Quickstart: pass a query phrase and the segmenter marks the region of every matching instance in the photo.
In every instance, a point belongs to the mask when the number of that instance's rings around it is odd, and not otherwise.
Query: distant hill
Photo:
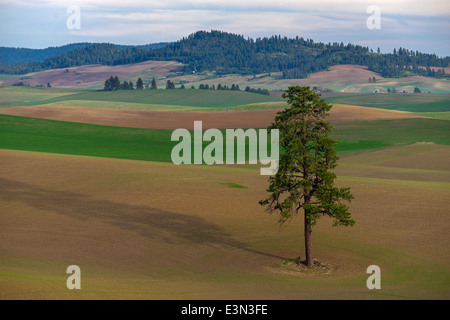
[[[185,65],[184,72],[192,74],[197,72],[210,71],[214,72],[218,75],[232,74],[253,75],[264,73],[281,72],[284,79],[296,79],[307,78],[310,74],[327,70],[330,66],[346,64],[368,66],[368,70],[379,74],[384,77],[402,77],[416,75],[443,78],[449,77],[444,70],[450,63],[450,57],[439,57],[434,54],[426,54],[402,48],[394,49],[394,53],[384,54],[358,45],[339,43],[317,43],[310,39],[273,36],[269,38],[247,39],[239,35],[218,31],[200,31],[176,42],[158,48],[125,46],[118,46],[111,44],[94,44],[47,59],[42,62],[23,62],[15,64],[0,63],[0,73],[11,74],[22,74],[52,69],[74,67],[90,64],[115,65],[121,65],[152,60],[157,61],[178,61]]]
[[[70,44],[58,47],[51,47],[44,49],[12,48],[14,47],[0,47],[0,61],[6,63],[13,64],[21,62],[42,62],[51,57],[59,55],[89,46],[91,43],[76,43],[74,44]]]
[[[70,53],[75,51],[79,53],[84,51],[77,51],[81,49],[100,44],[92,43],[75,43],[57,47],[51,47],[44,49],[34,49],[24,48],[4,47],[0,46],[0,63],[15,64],[21,63],[43,62],[50,58]],[[126,50],[134,48],[147,51],[153,49],[159,49],[169,44],[170,43],[165,42],[163,43],[159,43],[143,45],[114,45],[115,48],[122,50]]]

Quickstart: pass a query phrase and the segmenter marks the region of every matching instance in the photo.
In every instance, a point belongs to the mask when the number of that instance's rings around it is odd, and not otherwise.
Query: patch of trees
[[[106,79],[104,86],[104,91],[109,91],[128,90],[133,90],[135,89],[134,85],[132,81],[126,82],[128,81],[124,81],[122,84],[118,77],[119,76],[112,76],[108,79]]]
[[[270,93],[267,89],[263,89],[257,88],[259,89],[250,88],[248,85],[245,90],[247,92],[258,93],[256,94],[270,95]]]
[[[169,80],[167,80],[166,87],[167,90],[174,89],[175,89],[175,85],[174,82],[173,82]]]
[[[375,53],[367,47],[358,45],[339,43],[317,43],[310,39],[273,36],[269,38],[247,39],[242,36],[219,31],[200,31],[178,41],[161,47],[150,48],[118,46],[111,44],[95,44],[49,58],[41,62],[21,62],[14,64],[0,62],[0,73],[13,74],[21,74],[57,68],[65,68],[91,64],[118,65],[141,62],[149,60],[175,60],[185,64],[185,73],[215,71],[217,75],[231,74],[254,75],[263,73],[282,72],[282,77],[286,79],[297,78],[305,78],[312,73],[327,70],[331,65],[351,64],[368,66],[370,71],[376,72],[385,77],[400,77],[412,75],[418,75],[442,78],[448,78],[444,68],[450,66],[450,57],[439,57],[435,54],[427,54],[402,48],[387,54]]]
[[[19,82],[11,85],[14,86],[21,86],[19,87],[23,86],[27,86],[30,87],[30,85],[28,84],[26,84],[21,81],[22,82]]]
[[[138,79],[135,86],[132,81],[126,82],[128,81],[121,82],[118,76],[111,76],[110,78],[106,79],[104,86],[104,91],[130,90],[142,90],[145,88],[150,89],[157,89],[155,80],[154,78],[151,87],[147,84],[148,85],[144,85],[142,78],[138,78]]]

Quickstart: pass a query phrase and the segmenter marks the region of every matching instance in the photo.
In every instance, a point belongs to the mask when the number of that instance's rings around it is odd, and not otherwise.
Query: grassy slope
[[[196,90],[154,90],[109,92],[86,90],[16,87],[0,87],[0,106],[21,106],[44,105],[109,108],[143,110],[166,110],[189,111],[201,108],[205,111],[212,111],[225,108],[232,110],[249,110],[285,107],[284,98],[243,92]],[[365,94],[347,96],[331,97],[326,99],[329,103],[353,105],[403,111],[420,114],[424,113],[437,112],[432,118],[447,119],[445,114],[436,114],[450,111],[450,96],[440,96],[393,94]]]
[[[49,99],[59,99],[64,100],[63,96],[68,96],[82,92],[82,90],[72,89],[41,88],[29,87],[0,87],[0,106],[13,105],[38,105]]]
[[[178,111],[189,112],[194,111],[209,112],[232,111],[246,111],[270,109],[279,109],[287,107],[287,103],[283,101],[268,102],[254,103],[223,108],[211,107],[212,108],[203,107],[199,111],[199,107],[161,104],[136,103],[108,101],[78,100],[69,100],[65,101],[46,104],[46,106],[54,106],[61,107],[59,106],[76,107],[99,108],[130,110],[155,111]]]
[[[215,108],[222,108],[269,102],[276,102],[284,100],[280,97],[276,97],[244,92],[220,91],[198,90],[153,90],[131,91],[122,91],[110,92],[98,91],[62,90],[58,91],[50,90],[49,95],[45,96],[33,97],[38,91],[34,88],[23,88],[10,90],[8,86],[0,91],[0,104],[22,106],[49,104],[56,104],[73,100],[80,101],[129,103],[192,107]],[[8,98],[8,94],[12,96],[24,96],[19,100],[12,100]],[[74,94],[66,95],[66,92],[71,92]]]
[[[136,129],[74,123],[12,116],[0,115],[0,148],[9,149],[104,157],[167,162],[171,162],[171,150],[178,143],[170,141],[172,130]],[[409,119],[405,120],[395,120],[360,122],[341,123],[336,126],[334,132],[334,137],[341,141],[337,149],[342,153],[357,153],[369,150],[384,148],[396,144],[406,144],[418,142],[432,142],[438,144],[450,144],[450,122],[443,120],[421,119]]]
[[[429,117],[435,119],[446,120],[450,120],[450,111],[446,112],[420,112],[414,113],[420,116]]]

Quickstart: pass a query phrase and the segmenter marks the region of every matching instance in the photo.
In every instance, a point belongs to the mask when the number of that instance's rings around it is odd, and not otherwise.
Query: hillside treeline
[[[400,77],[412,75],[418,75],[442,78],[449,77],[442,68],[450,66],[450,57],[441,58],[434,54],[427,54],[402,48],[396,49],[391,53],[386,54],[358,45],[339,43],[317,43],[310,39],[273,36],[269,38],[247,39],[242,36],[218,31],[200,31],[178,41],[155,49],[149,48],[116,46],[112,44],[95,44],[49,58],[42,62],[23,62],[15,64],[0,63],[0,73],[13,74],[22,74],[57,68],[64,68],[91,64],[118,65],[141,62],[149,60],[175,60],[185,64],[185,73],[209,71],[215,71],[217,75],[232,74],[240,74],[247,75],[276,72],[281,72],[284,79],[305,78],[312,73],[322,71],[333,65],[346,64],[352,64],[369,66],[369,70],[379,73],[384,77]]]

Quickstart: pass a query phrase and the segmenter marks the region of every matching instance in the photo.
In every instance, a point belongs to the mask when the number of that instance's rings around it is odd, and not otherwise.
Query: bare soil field
[[[355,79],[364,80],[362,81],[367,82],[369,78],[383,79],[383,77],[379,74],[368,70],[368,66],[348,65],[336,65],[330,67],[328,71],[324,71],[312,74],[309,78],[310,80],[319,81],[332,80]]]
[[[322,219],[312,233],[315,256],[333,267],[332,271],[322,274],[310,274],[284,268],[282,261],[303,255],[302,224],[299,217],[280,229],[274,216],[270,216],[257,202],[266,196],[267,178],[259,175],[259,166],[176,166],[172,164],[0,150],[0,212],[0,299],[308,299],[449,299],[450,259],[449,214],[450,182],[422,180],[407,181],[388,175],[382,179],[370,177],[373,164],[365,165],[363,159],[350,157],[343,159],[347,166],[345,175],[341,174],[337,185],[351,187],[355,198],[351,205],[351,211],[357,223],[353,228],[332,228],[327,218]],[[440,151],[427,145],[416,145],[377,153],[379,161],[400,159],[409,152],[408,162],[419,168],[425,159],[413,156],[432,151],[434,157],[448,157],[448,146]],[[382,273],[382,290],[370,291],[366,288],[367,267],[374,264],[380,266]],[[81,267],[81,291],[71,291],[66,288],[66,267],[74,264]],[[228,183],[243,185],[245,189],[229,188]],[[438,168],[449,171],[448,166]]]
[[[248,86],[256,88],[268,88],[275,90],[295,85],[304,86],[321,86],[332,87],[336,85],[340,86],[354,84],[363,84],[367,83],[369,78],[384,79],[380,74],[368,70],[368,67],[355,65],[337,65],[329,67],[328,71],[323,71],[311,74],[308,79],[280,79],[282,73],[273,73],[269,78],[269,74],[261,74],[253,76],[246,76],[232,75],[224,76],[219,79],[201,79],[197,76],[191,75],[180,77],[175,77],[174,79],[192,82],[195,86],[202,83],[210,85],[217,85],[218,83],[227,84],[235,83],[242,87]]]
[[[68,88],[77,88],[92,85],[104,81],[111,76],[117,76],[121,79],[136,75],[142,72],[165,73],[181,70],[182,66],[178,63],[173,61],[147,61],[145,62],[132,64],[113,66],[91,65],[53,70],[40,73],[30,76],[24,76],[23,78],[6,80],[0,81],[0,86],[9,86],[21,82],[31,86],[42,85],[46,86],[49,82],[53,87]]]
[[[268,110],[213,112],[197,112],[153,111],[125,110],[97,108],[49,106],[27,106],[23,107],[6,107],[0,108],[0,114],[12,115],[55,120],[136,128],[169,129],[185,128],[192,129],[194,121],[203,121],[203,127],[223,129],[230,128],[259,128],[268,127],[273,121],[280,109]],[[346,105],[334,105],[329,118],[331,122],[377,120],[420,118],[424,117],[396,111]]]

